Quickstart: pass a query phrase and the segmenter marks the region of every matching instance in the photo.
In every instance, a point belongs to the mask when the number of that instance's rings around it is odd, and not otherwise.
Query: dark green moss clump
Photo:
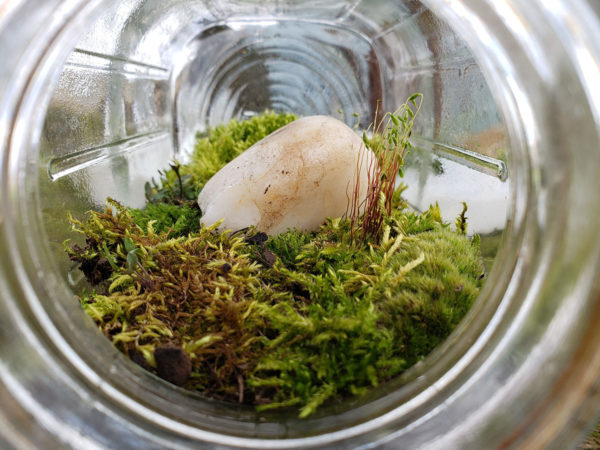
[[[394,196],[394,208],[378,234],[358,244],[351,239],[351,219],[329,218],[317,233],[291,231],[269,238],[253,229],[221,233],[213,227],[200,227],[195,199],[199,189],[220,167],[257,141],[294,118],[269,114],[248,121],[219,127],[201,139],[189,165],[175,166],[163,175],[162,182],[147,186],[148,206],[143,210],[129,209],[109,199],[103,212],[90,212],[86,221],[71,219],[75,230],[86,236],[86,247],[65,245],[72,260],[77,261],[96,291],[79,296],[83,307],[114,345],[141,365],[176,384],[216,399],[254,405],[260,409],[295,406],[303,418],[313,413],[323,402],[358,394],[401,373],[424,356],[449,335],[478,295],[483,271],[477,241],[466,238],[459,217],[457,233],[443,223],[437,205],[421,215],[407,211],[399,195]]]

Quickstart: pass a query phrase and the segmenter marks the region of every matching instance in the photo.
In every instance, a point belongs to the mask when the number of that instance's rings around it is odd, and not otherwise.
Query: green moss
[[[241,122],[234,120],[225,125],[219,126],[213,129],[205,136],[198,136],[192,160],[185,170],[187,174],[191,174],[199,188],[203,187],[206,182],[222,167],[258,141],[285,125],[295,120],[297,116],[290,114],[277,114],[270,112]]]
[[[586,438],[582,443],[577,446],[577,449],[596,449],[600,448],[600,424],[597,424],[593,432],[588,436]]]
[[[295,120],[297,116],[290,114],[277,114],[273,112],[267,112],[259,116],[256,116],[246,121],[233,120],[210,130],[205,135],[199,134],[189,163],[181,166],[177,164],[171,166],[171,169],[161,173],[160,182],[146,183],[146,197],[149,203],[171,203],[178,204],[187,200],[195,200],[204,184],[221,168],[255,143],[285,125]]]
[[[185,236],[197,230],[201,214],[196,202],[179,205],[165,203],[149,203],[143,210],[137,209],[131,209],[129,212],[134,222],[144,230],[148,230],[148,224],[152,222],[153,229],[157,232],[168,231],[172,237],[176,237]]]
[[[437,205],[420,215],[406,210],[399,193],[393,197],[393,210],[385,219],[380,233],[359,244],[352,242],[352,227],[362,225],[343,218],[329,218],[317,233],[293,230],[268,238],[252,229],[231,234],[199,225],[200,212],[185,192],[196,192],[216,170],[257,140],[290,121],[294,116],[267,114],[247,122],[235,122],[216,128],[200,139],[188,166],[173,166],[150,191],[147,208],[133,211],[110,199],[102,212],[90,212],[85,221],[71,219],[75,230],[86,236],[86,247],[65,245],[72,260],[77,261],[96,289],[94,293],[80,295],[81,304],[107,337],[122,351],[149,370],[163,376],[157,349],[171,344],[182,350],[191,364],[183,378],[184,387],[218,399],[254,405],[260,409],[295,407],[302,418],[312,414],[322,403],[358,394],[401,373],[426,355],[448,335],[465,314],[479,292],[483,270],[477,242],[465,236],[464,213],[458,220],[458,233],[442,222]],[[173,369],[186,370],[184,364]]]

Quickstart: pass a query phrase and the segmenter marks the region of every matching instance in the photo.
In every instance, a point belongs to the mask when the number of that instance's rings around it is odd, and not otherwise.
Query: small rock
[[[199,195],[198,202],[203,213],[202,222],[208,226],[222,219],[221,229],[242,229],[253,225],[260,231],[272,235],[294,228],[301,230],[317,230],[327,217],[339,217],[345,214],[358,178],[360,199],[366,198],[368,181],[368,168],[376,163],[374,154],[365,147],[360,137],[350,128],[339,120],[325,116],[312,116],[299,119],[281,128],[254,145],[224,167],[208,181]]]
[[[245,239],[247,243],[251,244],[255,244],[261,246],[268,240],[268,237],[266,233],[262,232],[259,232],[251,236],[249,236]]]
[[[273,267],[275,263],[277,258],[275,254],[272,252],[268,250],[264,250],[262,255],[262,259],[264,263],[268,268]]]
[[[181,386],[187,381],[192,369],[191,360],[184,350],[174,344],[165,344],[156,348],[154,352],[157,368],[157,372],[158,376],[176,385]]]

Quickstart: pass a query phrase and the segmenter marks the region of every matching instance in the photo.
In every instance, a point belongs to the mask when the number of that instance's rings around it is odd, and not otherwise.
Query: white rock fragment
[[[258,142],[225,166],[209,180],[200,193],[198,203],[203,213],[202,222],[208,226],[223,219],[220,229],[238,230],[253,225],[259,230],[271,235],[283,232],[290,228],[302,230],[317,230],[327,217],[339,217],[345,215],[358,175],[360,199],[366,198],[368,179],[368,168],[376,162],[373,153],[365,148],[361,138],[350,128],[339,120],[325,116],[311,116],[299,119],[285,126]]]

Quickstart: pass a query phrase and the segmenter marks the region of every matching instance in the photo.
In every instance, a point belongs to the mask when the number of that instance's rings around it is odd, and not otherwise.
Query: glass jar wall
[[[87,1],[9,1],[0,13],[0,49],[6,60],[0,71],[1,145],[0,247],[1,417],[5,447],[61,445],[119,448],[221,446],[289,448],[377,445],[476,448],[506,445],[570,444],[579,437],[596,413],[595,386],[600,360],[596,353],[597,274],[600,242],[596,235],[600,204],[595,195],[599,165],[600,20],[591,2],[493,1],[249,1]],[[324,410],[312,419],[298,420],[292,415],[259,415],[253,410],[207,401],[158,380],[117,353],[77,306],[72,294],[79,281],[62,252],[62,241],[72,236],[65,215],[100,207],[108,195],[134,207],[144,205],[143,184],[174,158],[185,159],[197,132],[232,118],[248,118],[267,109],[301,114],[329,114],[365,128],[379,110],[392,111],[414,92],[423,92],[425,102],[412,138],[416,148],[406,172],[407,200],[417,210],[438,199],[447,218],[456,216],[463,200],[469,202],[471,231],[483,234],[505,233],[496,263],[476,306],[445,344],[412,370],[357,401]]]

